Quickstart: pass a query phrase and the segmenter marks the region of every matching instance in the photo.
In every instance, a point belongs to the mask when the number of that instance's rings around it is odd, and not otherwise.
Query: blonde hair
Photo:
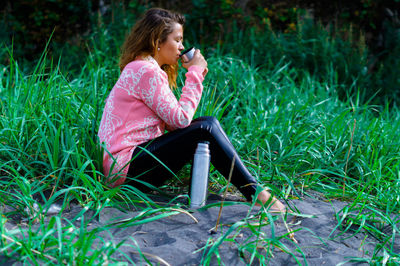
[[[153,8],[148,10],[140,20],[136,22],[130,33],[125,40],[121,50],[119,65],[121,72],[127,64],[134,60],[139,56],[154,56],[156,50],[160,44],[166,41],[169,34],[173,32],[175,22],[183,26],[185,22],[184,16],[174,12],[159,8]],[[172,88],[176,87],[176,83],[178,68],[178,64],[172,65],[164,65],[160,67],[167,73],[170,87]]]

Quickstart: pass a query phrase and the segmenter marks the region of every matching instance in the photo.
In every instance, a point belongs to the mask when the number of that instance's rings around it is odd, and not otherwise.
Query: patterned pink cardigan
[[[161,69],[153,57],[149,56],[142,59],[133,61],[125,67],[109,95],[105,105],[98,134],[101,143],[105,143],[106,149],[103,155],[103,168],[105,176],[116,180],[111,186],[118,186],[124,182],[129,168],[129,162],[136,146],[164,134],[166,126],[169,130],[186,127],[190,124],[201,98],[204,67],[191,66],[186,74],[186,79],[179,102],[175,97],[169,86],[167,74]],[[115,175],[118,174],[117,180]]]

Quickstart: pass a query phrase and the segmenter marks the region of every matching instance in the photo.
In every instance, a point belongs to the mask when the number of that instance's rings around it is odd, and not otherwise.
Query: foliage
[[[15,206],[15,211],[4,213],[2,225],[17,213],[23,213],[32,229],[26,231],[2,229],[4,255],[18,254],[20,260],[27,259],[33,263],[81,261],[85,262],[130,261],[119,249],[127,245],[146,257],[135,244],[104,242],[101,236],[109,228],[116,226],[131,226],[176,214],[181,207],[165,208],[152,201],[143,193],[128,185],[116,190],[105,187],[101,167],[101,153],[95,136],[104,100],[119,74],[114,60],[104,55],[102,50],[93,50],[80,74],[68,78],[59,68],[61,61],[48,65],[52,60],[45,60],[45,53],[33,73],[24,74],[10,54],[11,65],[2,67],[0,96],[1,94],[0,184],[2,206]],[[388,259],[379,252],[383,250],[395,260],[399,255],[392,249],[394,238],[398,237],[398,221],[391,215],[400,209],[396,187],[399,179],[398,146],[399,110],[380,109],[358,102],[343,102],[338,99],[336,87],[341,87],[332,70],[322,82],[284,62],[258,68],[238,58],[217,53],[209,60],[210,72],[205,83],[204,98],[195,116],[214,115],[219,119],[252,173],[267,184],[279,198],[308,187],[322,192],[328,197],[341,197],[354,200],[347,208],[337,212],[338,225],[335,230],[348,231],[351,225],[359,227],[355,234],[367,231],[382,241],[370,261],[380,261]],[[257,238],[235,243],[241,252],[268,263],[273,247],[279,247],[289,254],[295,253],[280,242],[287,236],[267,237],[260,229],[275,225],[268,215],[269,223],[256,225],[253,217],[249,217],[233,225],[230,231],[205,246],[203,259],[205,263],[218,254],[218,248],[226,241],[233,241],[226,236],[232,233],[238,235],[244,230],[251,230]],[[141,216],[134,217],[121,225],[109,224],[94,230],[85,229],[92,218],[88,210],[98,213],[107,206],[144,208]],[[56,215],[47,226],[36,209],[47,211],[52,203],[62,200],[65,209],[73,200],[86,207],[71,221]],[[218,173],[212,172],[212,181],[225,184]],[[268,253],[254,253],[261,245]],[[394,234],[387,234],[388,227],[393,229]],[[183,78],[182,72],[178,80],[182,86]],[[144,198],[147,205],[139,207]],[[34,226],[35,216],[40,223]],[[375,225],[376,218],[383,224]],[[243,139],[253,139],[249,143]],[[366,215],[364,209],[370,210]]]
[[[22,58],[34,59],[38,51],[42,51],[48,39],[52,39],[47,52],[56,58],[61,55],[65,58],[71,58],[60,67],[66,69],[77,69],[84,64],[83,59],[88,49],[101,49],[105,54],[114,57],[118,54],[123,37],[140,14],[149,7],[158,6],[177,10],[186,14],[187,24],[185,31],[186,43],[202,48],[204,53],[212,55],[216,48],[240,57],[257,66],[279,63],[283,59],[295,67],[320,79],[324,78],[327,73],[336,71],[341,99],[355,96],[360,92],[362,101],[375,103],[396,105],[400,96],[398,90],[400,83],[396,71],[398,67],[400,28],[399,15],[396,10],[398,2],[388,0],[352,2],[344,7],[335,2],[297,1],[293,3],[281,2],[272,2],[267,5],[262,1],[230,1],[224,0],[212,1],[204,0],[199,1],[162,2],[154,1],[107,1],[99,3],[93,1],[76,3],[72,1],[37,1],[32,4],[27,2],[9,2],[4,8],[5,43],[19,59],[21,66],[30,64],[22,62]],[[14,44],[11,49],[10,37],[14,35]],[[0,60],[7,62],[7,55],[0,56]]]
[[[16,49],[18,57],[25,56],[28,60],[32,60],[43,51],[48,39],[53,35],[53,40],[58,43],[63,43],[67,42],[70,45],[76,46],[80,44],[79,37],[91,28],[93,13],[97,8],[96,1],[78,1],[74,0],[64,1],[40,0],[33,1],[6,1],[2,8],[3,14],[3,19],[8,41],[12,38],[14,43],[23,48],[22,50]]]

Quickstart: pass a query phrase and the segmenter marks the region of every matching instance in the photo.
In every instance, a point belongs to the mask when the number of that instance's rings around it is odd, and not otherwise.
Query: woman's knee
[[[211,116],[202,116],[204,117],[200,117],[194,120],[194,122],[198,123],[200,128],[209,132],[211,132],[213,128],[219,128],[221,127],[219,121],[215,117]]]

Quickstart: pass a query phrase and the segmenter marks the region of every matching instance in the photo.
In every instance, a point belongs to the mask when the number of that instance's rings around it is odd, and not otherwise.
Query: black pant
[[[184,165],[192,160],[198,143],[202,141],[208,141],[212,165],[226,178],[228,178],[231,168],[233,157],[235,157],[235,163],[231,178],[231,183],[237,187],[246,198],[247,200],[251,200],[251,196],[255,194],[257,186],[257,182],[244,165],[216,118],[212,117],[201,117],[194,120],[188,127],[170,132],[143,144],[136,148],[132,156],[133,160],[130,165],[128,175],[132,177],[140,176],[139,179],[156,186],[162,185],[165,181],[173,176],[169,171],[154,158],[155,156],[159,160],[175,173],[181,169]],[[139,147],[145,148],[151,155]],[[137,182],[131,181],[136,186]]]

